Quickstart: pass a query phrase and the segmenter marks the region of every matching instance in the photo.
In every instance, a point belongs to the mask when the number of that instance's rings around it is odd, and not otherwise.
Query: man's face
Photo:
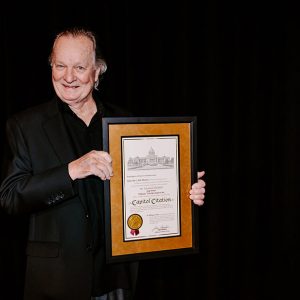
[[[52,80],[55,91],[58,97],[63,101],[70,105],[76,105],[81,102],[88,100],[91,95],[94,84],[98,77],[100,69],[95,67],[95,56],[93,48],[93,43],[87,37],[81,36],[76,37],[66,36],[61,36],[56,42],[54,49],[52,63]]]

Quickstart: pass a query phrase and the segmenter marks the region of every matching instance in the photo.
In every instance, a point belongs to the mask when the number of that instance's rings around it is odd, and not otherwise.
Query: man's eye
[[[62,70],[64,67],[63,65],[56,65],[56,69]]]
[[[86,69],[82,66],[77,66],[77,70],[82,71],[84,71]]]

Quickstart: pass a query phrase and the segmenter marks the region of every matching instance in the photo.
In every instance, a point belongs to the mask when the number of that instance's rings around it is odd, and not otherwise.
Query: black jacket
[[[68,174],[67,164],[76,158],[69,139],[57,101],[51,101],[17,114],[7,121],[7,135],[13,157],[6,177],[2,183],[0,191],[1,206],[8,214],[26,214],[30,215],[27,251],[27,260],[25,290],[25,299],[36,300],[45,299],[66,300],[89,300],[91,295],[93,256],[88,246],[91,227],[86,216],[84,204],[78,195],[74,192],[71,179]],[[121,110],[106,104],[103,108],[103,116],[123,116],[127,114]],[[136,266],[128,265],[128,269],[135,271],[124,275],[132,276],[131,281],[135,282]]]

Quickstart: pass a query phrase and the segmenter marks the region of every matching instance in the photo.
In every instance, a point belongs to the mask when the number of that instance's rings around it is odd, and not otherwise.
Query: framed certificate
[[[197,181],[196,132],[196,117],[112,117],[103,119],[103,150],[111,154],[114,176],[104,183],[105,207],[106,259],[108,263],[132,260],[146,259],[165,256],[185,254],[198,252],[198,220],[197,209],[189,197],[189,192],[193,183]]]

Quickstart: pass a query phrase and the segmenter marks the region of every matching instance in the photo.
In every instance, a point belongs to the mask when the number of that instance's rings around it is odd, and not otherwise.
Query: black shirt
[[[73,181],[74,188],[84,203],[87,216],[90,220],[91,229],[88,235],[88,242],[94,258],[93,283],[93,287],[92,296],[98,296],[117,288],[130,289],[132,279],[130,275],[131,264],[111,264],[109,265],[105,263],[104,234],[104,204],[103,181],[99,178],[95,176],[89,176],[83,179]],[[100,101],[96,99],[97,110],[88,127],[67,105],[59,99],[59,107],[62,113],[65,124],[76,155],[78,158],[92,150],[102,150],[102,121],[103,107]]]
[[[103,207],[103,181],[99,178],[95,176],[89,176],[86,178],[74,181],[74,187],[85,204],[86,216],[90,219],[92,227],[92,236],[90,237],[89,246],[93,252],[97,251],[100,245],[103,244],[104,231],[103,214],[104,216]],[[102,150],[102,129],[101,120],[102,116],[99,108],[88,126],[71,110],[67,104],[59,100],[65,123],[71,141],[73,145],[73,148],[78,158],[91,151],[92,150]]]

